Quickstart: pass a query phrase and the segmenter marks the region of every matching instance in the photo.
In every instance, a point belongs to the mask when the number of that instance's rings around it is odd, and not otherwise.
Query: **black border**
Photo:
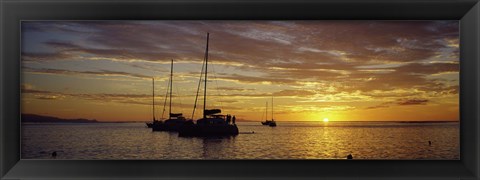
[[[178,0],[144,1],[122,0],[118,1],[98,0],[0,0],[0,53],[1,57],[0,64],[0,179],[64,179],[68,178],[123,179],[149,179],[153,178],[178,179],[327,179],[440,179],[470,180],[479,179],[480,166],[479,131],[479,103],[480,85],[479,81],[480,41],[480,3],[476,0],[302,0],[298,1],[290,0]],[[344,19],[407,20],[460,20],[461,52],[460,95],[461,161],[405,161],[357,160],[349,161],[327,160],[275,160],[195,161],[109,160],[85,161],[63,160],[20,160],[19,146],[20,140],[19,133],[20,61],[19,46],[20,20],[119,20],[188,19],[243,20]]]

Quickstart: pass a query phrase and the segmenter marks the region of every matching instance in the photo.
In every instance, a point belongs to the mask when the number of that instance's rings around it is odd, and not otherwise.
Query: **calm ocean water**
[[[164,132],[153,132],[142,123],[131,123],[51,124],[22,124],[22,141],[21,154],[23,159],[50,159],[52,151],[57,151],[57,159],[344,159],[350,152],[355,159],[459,159],[460,155],[459,136],[459,123],[414,123],[378,122],[279,122],[277,127],[262,126],[259,122],[238,122],[238,126],[241,134],[235,137],[225,138],[190,138],[178,137],[178,133]],[[252,135],[242,132],[254,132]],[[427,141],[433,142],[430,146]]]

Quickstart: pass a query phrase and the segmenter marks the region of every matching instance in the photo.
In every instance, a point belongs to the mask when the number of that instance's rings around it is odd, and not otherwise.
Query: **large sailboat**
[[[192,120],[188,121],[180,128],[179,132],[179,136],[198,136],[202,137],[209,136],[232,136],[240,134],[233,118],[233,123],[230,123],[229,116],[221,115],[221,109],[206,109],[207,103],[207,83],[208,61],[208,53],[209,37],[209,33],[207,33],[207,39],[205,55],[204,60],[205,70],[204,83],[203,114],[203,118],[197,120],[196,123]],[[195,111],[196,103],[195,101],[194,111]],[[200,78],[199,85],[200,83],[202,78]],[[197,99],[198,97],[198,90],[197,92]],[[203,67],[202,70],[203,73]]]
[[[170,81],[169,88],[169,98],[169,118],[162,123],[158,123],[153,125],[152,128],[153,131],[178,131],[182,125],[186,122],[186,118],[184,117],[182,113],[172,113],[172,97],[173,77],[173,60],[172,58],[171,65]]]

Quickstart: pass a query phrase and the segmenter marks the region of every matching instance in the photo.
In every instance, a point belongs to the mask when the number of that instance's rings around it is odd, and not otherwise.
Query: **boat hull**
[[[147,128],[152,128],[153,124],[154,123],[146,123]]]
[[[271,121],[267,120],[260,123],[263,125],[269,125],[273,122]]]
[[[154,131],[165,131],[178,132],[180,129],[187,121],[186,120],[168,119],[170,120],[166,120],[164,123],[153,126],[152,129]]]

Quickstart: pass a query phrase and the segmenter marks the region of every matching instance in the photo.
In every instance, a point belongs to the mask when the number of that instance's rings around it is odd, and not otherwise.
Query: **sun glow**
[[[324,118],[323,121],[324,122],[329,122],[329,119],[328,118]]]

